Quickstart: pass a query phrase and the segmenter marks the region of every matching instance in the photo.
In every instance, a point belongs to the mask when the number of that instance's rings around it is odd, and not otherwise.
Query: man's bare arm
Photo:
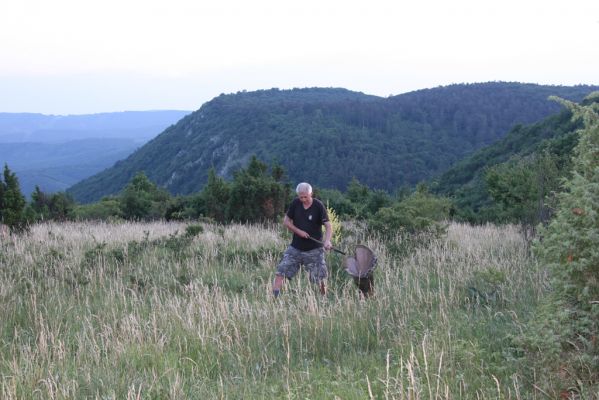
[[[330,221],[326,221],[324,224],[325,228],[325,235],[324,246],[326,250],[330,250],[332,247],[331,241],[332,233],[332,225]]]
[[[283,224],[286,228],[300,237],[305,238],[309,238],[309,234],[306,232],[298,228],[293,224],[293,220],[291,219],[286,215],[285,216],[283,222]]]

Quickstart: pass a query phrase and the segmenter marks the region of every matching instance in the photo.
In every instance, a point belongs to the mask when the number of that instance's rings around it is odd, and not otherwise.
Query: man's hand
[[[295,233],[299,236],[299,237],[307,239],[310,238],[310,234],[302,230],[297,230],[299,231]]]
[[[311,236],[306,232],[298,228],[293,224],[293,220],[291,219],[286,215],[285,216],[283,221],[283,225],[289,230],[299,237],[307,239]]]
[[[330,241],[331,240],[326,240],[324,243],[324,247],[327,251],[331,250],[333,246],[332,245]]]

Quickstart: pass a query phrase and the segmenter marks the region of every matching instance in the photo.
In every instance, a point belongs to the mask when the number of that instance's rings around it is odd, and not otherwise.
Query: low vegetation
[[[528,381],[513,341],[531,315],[548,282],[529,255],[525,241],[514,226],[470,226],[452,223],[443,238],[406,242],[402,235],[383,241],[354,224],[344,224],[340,247],[350,249],[357,242],[367,244],[378,255],[375,296],[365,302],[341,268],[342,257],[333,252],[327,256],[332,273],[328,298],[323,298],[308,282],[304,273],[288,284],[279,300],[271,298],[270,285],[276,265],[289,239],[279,226],[164,223],[66,223],[35,224],[28,233],[2,241],[0,279],[0,396],[4,399],[30,398],[344,398],[484,398],[542,396],[543,377]]]

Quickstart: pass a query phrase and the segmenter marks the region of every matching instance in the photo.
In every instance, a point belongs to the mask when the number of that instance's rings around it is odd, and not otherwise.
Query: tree
[[[369,192],[368,198],[366,202],[364,210],[369,215],[373,215],[381,208],[390,206],[392,203],[392,199],[386,191],[379,189]]]
[[[289,187],[273,178],[272,174],[268,174],[268,166],[253,156],[245,169],[237,172],[231,185],[230,195],[227,208],[228,219],[236,221],[247,222],[273,221],[280,217],[284,212],[289,200]]]
[[[218,222],[226,222],[227,216],[226,210],[230,195],[231,188],[229,184],[222,178],[217,175],[215,169],[211,168],[208,173],[208,178],[207,183],[200,194],[200,201],[195,204],[202,206],[205,216],[213,219]]]
[[[27,224],[24,212],[26,203],[25,198],[21,192],[18,179],[15,173],[11,172],[7,164],[5,164],[3,175],[4,179],[3,186],[3,193],[2,200],[3,204],[2,213],[2,222],[7,225],[12,232],[21,232],[27,229]]]
[[[346,187],[345,197],[350,201],[354,208],[356,217],[360,218],[360,219],[368,217],[369,212],[369,205],[368,203],[371,197],[371,193],[369,187],[359,182],[359,180],[353,177]],[[376,207],[374,203],[370,205]]]
[[[34,192],[30,195],[32,200],[29,206],[32,216],[32,220],[38,221],[52,219],[52,220],[63,221],[70,217],[75,207],[75,203],[71,195],[64,192],[59,192],[49,195],[45,193],[36,184]]]
[[[64,221],[68,219],[71,215],[74,209],[75,204],[74,200],[70,194],[63,192],[58,192],[50,195],[50,217],[54,220],[60,221]]]
[[[278,162],[274,162],[271,168],[271,174],[275,181],[282,182],[285,180],[286,174],[284,169],[282,165]]]
[[[158,219],[163,217],[170,195],[165,191],[149,180],[143,172],[138,172],[126,187],[120,197],[121,208],[123,216],[127,219],[139,220]]]
[[[555,156],[545,152],[524,158],[520,157],[514,158],[508,162],[499,164],[489,168],[484,175],[488,191],[501,210],[499,218],[507,222],[519,223],[527,227],[534,227],[543,222],[547,222],[550,215],[551,204],[547,202],[549,194],[559,190],[560,180],[560,174]]]
[[[5,184],[3,180],[0,177],[0,223],[4,222],[3,221],[4,199],[4,194],[6,190]]]
[[[340,217],[350,217],[356,215],[356,211],[355,207],[347,197],[342,193],[338,190],[334,189],[320,189],[316,195],[326,206],[332,208],[336,213]]]
[[[357,205],[359,204],[364,205],[368,199],[369,193],[369,187],[361,183],[354,177],[353,177],[349,183],[346,190],[346,195],[349,200],[353,203]]]
[[[35,220],[44,220],[50,218],[50,198],[43,192],[41,190],[38,185],[36,185],[34,191],[31,195],[31,207],[35,215]]]
[[[438,197],[428,192],[422,184],[412,195],[390,206],[380,208],[368,221],[368,225],[370,230],[384,237],[391,237],[397,234],[405,233],[412,234],[428,230],[434,231],[439,234],[444,231],[444,226],[443,221],[449,218],[449,215],[453,205],[449,199],[442,197]]]
[[[543,317],[533,322],[528,342],[529,353],[540,359],[543,365],[556,375],[556,380],[565,386],[559,390],[575,387],[577,392],[599,393],[599,180],[599,104],[578,105],[569,101],[558,100],[573,111],[573,118],[582,119],[585,127],[579,131],[579,141],[574,150],[572,177],[564,183],[565,190],[559,194],[557,211],[548,226],[540,230],[540,238],[535,244],[534,249],[542,264],[550,271],[552,290],[545,301]],[[539,352],[538,340],[543,340],[543,350]],[[594,92],[591,97],[599,98],[599,92]]]

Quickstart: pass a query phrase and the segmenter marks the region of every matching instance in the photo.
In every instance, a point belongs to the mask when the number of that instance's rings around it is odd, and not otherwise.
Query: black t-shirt
[[[317,199],[313,199],[312,205],[307,209],[305,209],[299,198],[295,198],[292,202],[286,214],[288,218],[292,220],[294,225],[298,228],[306,232],[315,239],[322,240],[322,225],[329,220],[326,209],[321,201]],[[308,251],[322,246],[321,244],[309,239],[299,237],[294,232],[291,246],[301,251]]]

